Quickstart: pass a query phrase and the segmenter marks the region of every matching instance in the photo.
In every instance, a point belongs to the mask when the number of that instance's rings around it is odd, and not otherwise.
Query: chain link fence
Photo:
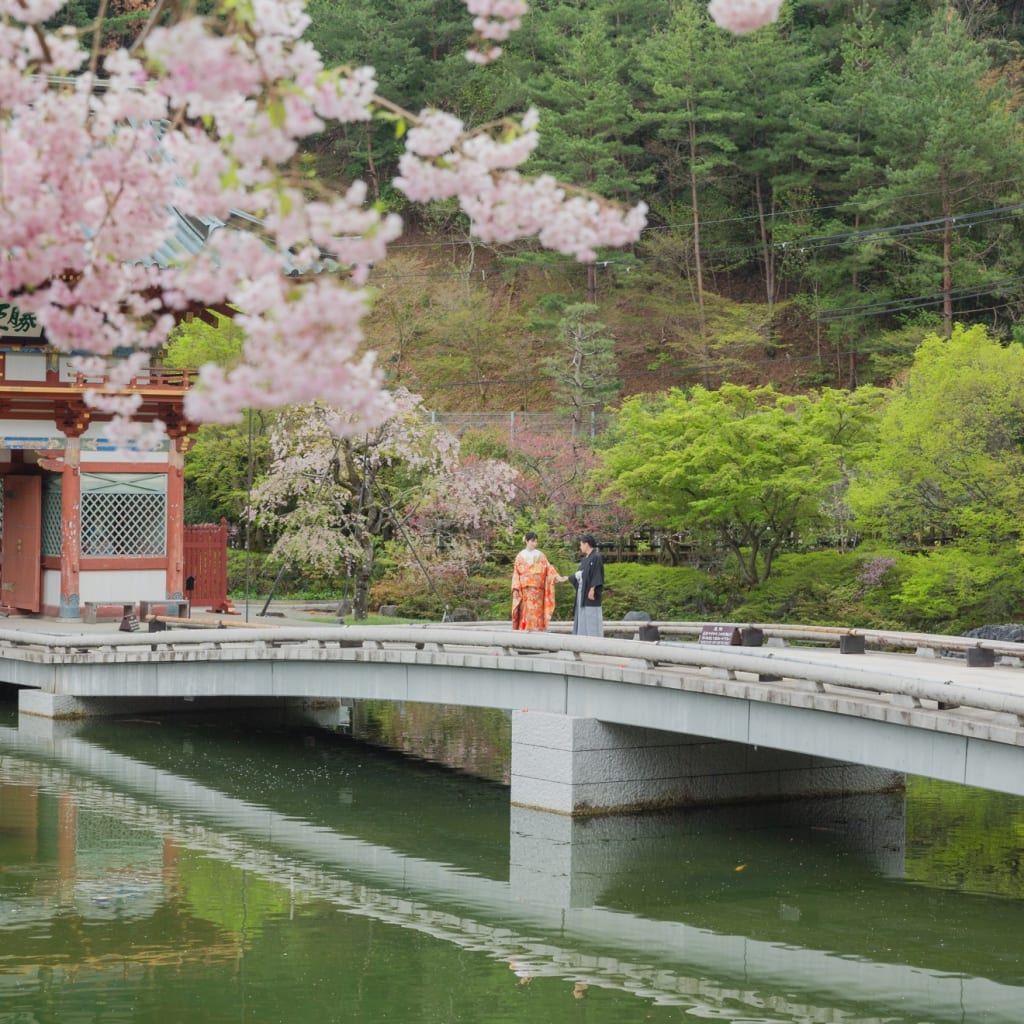
[[[469,432],[489,432],[514,447],[519,436],[556,435],[571,436],[575,427],[577,435],[592,440],[608,428],[611,416],[603,411],[586,410],[575,425],[571,414],[554,412],[530,412],[516,411],[487,413],[439,412],[433,411],[426,413],[430,423],[443,427],[456,436]]]

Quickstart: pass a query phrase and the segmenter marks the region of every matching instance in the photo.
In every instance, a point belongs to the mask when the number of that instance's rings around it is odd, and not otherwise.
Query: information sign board
[[[699,643],[704,644],[739,646],[742,642],[741,631],[738,627],[723,625],[704,625],[699,636]]]

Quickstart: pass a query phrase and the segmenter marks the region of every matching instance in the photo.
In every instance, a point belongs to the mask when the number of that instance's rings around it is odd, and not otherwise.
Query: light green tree
[[[185,458],[185,514],[188,523],[216,522],[223,517],[233,524],[246,524],[250,490],[254,482],[265,470],[269,461],[268,433],[277,416],[275,411],[250,411],[239,424],[203,424],[191,439]],[[165,365],[191,370],[210,361],[224,367],[236,365],[245,335],[228,316],[214,315],[211,321],[194,318],[176,327],[165,361]],[[248,532],[249,541],[257,551],[263,546],[260,530]]]
[[[1004,346],[979,325],[968,328],[956,324],[948,341],[933,333],[921,343],[909,373],[887,407],[881,421],[878,447],[873,457],[863,465],[850,489],[849,499],[862,529],[894,542],[918,544],[950,539],[1004,540],[1020,536],[1020,518],[1024,508],[1024,348],[1016,344]]]
[[[854,398],[843,392],[825,392],[820,398],[781,395],[768,386],[754,389],[729,384],[714,392],[697,387],[689,394],[675,389],[656,399],[633,398],[624,403],[614,427],[614,442],[602,455],[614,485],[642,520],[692,535],[697,542],[718,544],[736,557],[743,579],[751,586],[769,577],[775,556],[786,547],[815,539],[825,520],[825,508],[834,487],[842,483],[849,464],[861,457],[874,425],[875,391]]]

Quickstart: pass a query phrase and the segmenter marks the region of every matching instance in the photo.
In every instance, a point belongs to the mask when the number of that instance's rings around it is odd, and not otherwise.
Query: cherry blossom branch
[[[105,20],[109,0],[102,0],[93,23],[93,40],[88,69],[88,76],[91,81],[96,81],[101,45],[102,31]]]
[[[157,0],[144,26],[128,48],[129,54],[134,54],[145,42],[154,26],[158,24],[171,0]]]
[[[382,420],[391,408],[360,326],[371,299],[362,284],[402,229],[399,218],[367,203],[367,186],[356,181],[343,194],[309,188],[291,172],[302,140],[335,123],[365,122],[385,114],[410,124],[396,184],[415,202],[455,197],[478,238],[495,243],[536,235],[545,246],[591,261],[600,246],[629,244],[645,225],[643,204],[628,211],[553,179],[519,173],[539,143],[537,112],[469,129],[458,119],[433,109],[411,114],[379,95],[372,68],[327,68],[303,35],[309,21],[300,0],[227,0],[200,19],[191,4],[160,0],[132,47],[101,53],[104,0],[89,53],[74,34],[42,31],[63,0],[0,0],[0,232],[8,257],[0,262],[0,295],[17,295],[24,312],[36,314],[53,345],[106,357],[125,349],[141,353],[165,343],[175,316],[198,307],[234,307],[246,337],[242,362],[231,370],[205,366],[187,399],[186,414],[195,419],[236,419],[246,407],[266,408],[319,399],[351,412],[353,433]],[[523,0],[468,0],[478,49],[506,39],[527,11]],[[259,227],[259,233],[211,228],[201,251],[156,265],[152,254],[165,250],[181,220],[176,210],[190,223],[215,226],[243,216]],[[176,20],[161,24],[170,9]]]

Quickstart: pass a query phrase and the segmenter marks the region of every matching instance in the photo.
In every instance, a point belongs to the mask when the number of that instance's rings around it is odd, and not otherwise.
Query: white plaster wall
[[[63,448],[65,442],[64,435],[59,432],[54,423],[46,421],[11,419],[5,419],[0,425],[0,446],[10,449],[42,449]]]
[[[22,352],[6,352],[4,360],[4,379],[8,382],[17,382],[22,381],[36,383],[44,383],[46,378],[46,362],[47,358],[44,353]]]
[[[87,471],[90,464],[101,463],[108,464],[112,463],[123,462],[132,467],[143,464],[152,464],[162,466],[167,464],[167,451],[133,452],[126,453],[109,450],[82,450],[80,462],[83,469]],[[85,436],[98,436],[92,434],[94,428],[90,427]]]
[[[42,602],[46,607],[55,608],[60,607],[60,581],[61,577],[60,570],[43,570],[42,579]]]
[[[0,449],[29,451],[63,449],[67,440],[53,422],[33,420],[9,419],[0,424]],[[91,423],[82,437],[82,462],[124,462],[134,464],[167,464],[166,441],[160,451],[122,453],[108,441],[106,435],[110,424],[101,423]],[[7,453],[6,462],[11,459]]]
[[[70,382],[74,381],[77,375],[77,370],[74,365],[75,361],[75,357],[68,355],[59,355],[59,372],[61,381]],[[148,356],[140,367],[140,373],[144,373],[147,368],[151,366],[152,359]]]
[[[122,600],[150,600],[162,598],[166,595],[166,572],[162,570],[133,570],[129,571],[83,571],[80,575],[80,603],[87,601],[116,603]]]

